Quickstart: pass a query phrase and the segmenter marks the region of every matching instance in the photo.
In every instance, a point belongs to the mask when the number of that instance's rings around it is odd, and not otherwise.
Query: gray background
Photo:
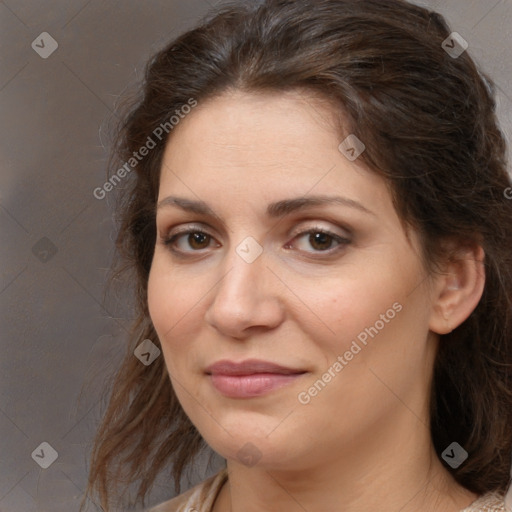
[[[118,100],[139,82],[147,58],[174,36],[190,27],[214,4],[214,0],[107,0],[0,0],[0,39],[2,47],[0,66],[0,196],[1,256],[0,301],[2,324],[0,372],[0,512],[75,512],[85,487],[88,452],[101,412],[99,402],[102,379],[111,372],[124,353],[123,343],[130,320],[130,305],[122,300],[102,302],[106,274],[112,255],[114,234],[110,199],[97,200],[91,191],[105,182],[108,147],[107,130]],[[512,65],[510,60],[512,37],[512,0],[441,0],[417,2],[433,7],[446,16],[452,28],[469,42],[471,54],[495,80],[499,89],[498,97],[501,125],[509,141],[512,130]],[[58,453],[58,459],[45,470],[30,456],[42,442],[48,442]],[[44,60],[30,45],[43,32],[47,32],[59,43],[56,51]],[[151,496],[150,505],[174,496],[171,482],[161,477]],[[196,482],[217,470],[213,466],[205,475],[203,466],[193,476]],[[87,510],[100,510],[92,502]]]

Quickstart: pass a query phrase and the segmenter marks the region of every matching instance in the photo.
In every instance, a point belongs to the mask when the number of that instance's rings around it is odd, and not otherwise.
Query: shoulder
[[[183,493],[146,511],[147,512],[211,512],[211,508],[221,488],[227,479],[227,470],[223,469],[216,474],[200,483]]]
[[[492,492],[484,495],[479,498],[468,507],[460,512],[506,512],[506,509],[503,495],[496,492]]]

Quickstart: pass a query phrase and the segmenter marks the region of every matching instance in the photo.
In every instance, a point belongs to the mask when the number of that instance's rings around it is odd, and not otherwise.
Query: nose
[[[281,296],[283,285],[272,270],[268,266],[268,260],[263,252],[255,261],[248,263],[236,252],[234,247],[224,267],[225,271],[213,291],[214,296],[205,314],[205,321],[225,336],[240,339],[246,338],[258,330],[268,330],[276,327],[284,320],[284,310]]]

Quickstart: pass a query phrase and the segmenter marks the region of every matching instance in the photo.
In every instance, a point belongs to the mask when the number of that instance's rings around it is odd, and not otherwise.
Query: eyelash
[[[310,254],[313,253],[317,253],[323,255],[331,255],[351,243],[351,240],[340,236],[330,231],[320,227],[312,227],[298,233],[293,237],[293,240],[300,238],[306,235],[316,234],[320,233],[330,237],[339,244],[333,249],[309,251],[304,251]],[[185,257],[186,253],[193,252],[199,253],[203,250],[182,251],[173,247],[177,239],[185,235],[198,234],[205,235],[213,239],[213,236],[201,229],[187,229],[176,233],[169,237],[163,239],[163,244],[169,247],[169,250],[173,253]],[[287,244],[286,247],[287,249],[290,244]]]

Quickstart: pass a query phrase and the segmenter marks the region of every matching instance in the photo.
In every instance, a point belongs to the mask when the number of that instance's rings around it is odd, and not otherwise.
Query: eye
[[[182,254],[201,251],[210,247],[211,243],[214,239],[213,236],[200,229],[189,228],[173,234],[162,240],[164,245],[169,247],[172,252],[176,254]],[[315,250],[299,249],[310,253],[333,253],[342,246],[346,246],[352,242],[350,240],[323,228],[317,227],[313,227],[304,231],[298,233],[292,240],[307,239],[307,243]],[[288,243],[284,248],[288,249],[292,248],[292,243]]]
[[[350,244],[350,240],[325,229],[317,227],[314,227],[301,232],[293,239],[304,239],[307,235],[307,243],[316,250],[312,251],[305,251],[308,252],[327,252],[331,253],[337,250],[341,246],[345,246]],[[292,244],[287,244],[286,248],[290,248]],[[337,245],[332,250],[333,242]]]
[[[170,250],[177,253],[190,252],[196,252],[200,250],[208,248],[209,244],[213,240],[212,236],[205,232],[197,229],[190,229],[176,233],[169,237],[163,240],[164,246],[169,246]],[[193,249],[193,251],[189,251],[185,248],[181,247],[176,248],[176,246],[182,238],[187,246]]]

